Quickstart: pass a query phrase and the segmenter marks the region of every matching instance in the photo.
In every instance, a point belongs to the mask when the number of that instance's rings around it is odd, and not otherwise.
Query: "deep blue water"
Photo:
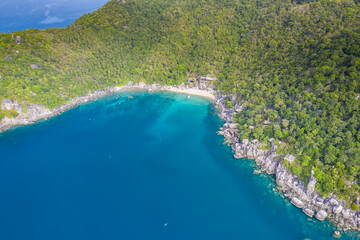
[[[326,222],[308,221],[306,216],[277,193],[272,191],[275,182],[269,176],[253,174],[254,162],[250,160],[235,160],[229,147],[222,144],[223,138],[215,133],[222,123],[211,103],[202,98],[170,93],[148,93],[139,92],[119,94],[82,105],[54,118],[29,126],[18,127],[0,135],[0,239],[46,240],[51,239],[170,239],[174,240],[211,239],[330,239],[334,227]]]
[[[108,0],[0,0],[0,32],[7,32],[23,30],[30,28],[43,29],[50,27],[64,27],[69,25],[82,15],[93,11],[99,8],[105,4]]]

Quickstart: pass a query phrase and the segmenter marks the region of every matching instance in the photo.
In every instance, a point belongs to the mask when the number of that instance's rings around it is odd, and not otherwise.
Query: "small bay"
[[[194,96],[188,99],[186,94],[130,92],[115,95],[79,106],[57,117],[31,125],[16,128],[0,135],[0,239],[196,239],[329,239],[335,227],[327,222],[309,221],[300,209],[295,208],[277,192],[271,191],[276,184],[270,176],[253,174],[254,162],[246,159],[235,160],[229,147],[223,144],[223,137],[215,134],[223,123],[218,117],[213,105],[207,100]],[[341,239],[352,239],[351,235],[346,235]]]

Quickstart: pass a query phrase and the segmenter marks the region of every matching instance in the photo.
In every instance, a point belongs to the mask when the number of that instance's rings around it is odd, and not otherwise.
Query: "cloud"
[[[46,19],[43,20],[39,23],[42,24],[46,24],[59,23],[64,22],[65,19],[60,18],[55,16],[50,16],[50,9],[52,8],[53,4],[46,4],[47,9],[44,14],[46,18]]]

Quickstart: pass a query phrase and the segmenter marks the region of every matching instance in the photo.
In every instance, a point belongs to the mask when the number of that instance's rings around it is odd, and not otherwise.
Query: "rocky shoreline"
[[[276,145],[270,140],[271,149],[262,150],[260,141],[255,140],[249,141],[246,139],[240,141],[238,135],[237,124],[232,122],[234,114],[242,108],[236,104],[236,99],[232,99],[235,96],[227,96],[217,93],[215,101],[215,105],[219,112],[219,116],[226,122],[218,133],[223,136],[230,145],[235,153],[234,157],[238,159],[245,158],[254,160],[261,169],[261,171],[275,176],[278,190],[283,192],[285,196],[289,198],[291,203],[302,210],[310,218],[314,217],[320,221],[327,219],[336,224],[338,228],[345,231],[350,229],[360,231],[360,212],[349,209],[344,201],[340,200],[334,195],[327,197],[321,197],[315,192],[316,178],[312,174],[306,187],[304,182],[300,181],[298,176],[293,176],[287,168],[282,163],[284,156],[276,154]],[[225,100],[230,98],[235,105],[230,108],[226,108]]]
[[[8,99],[3,100],[0,107],[5,110],[15,110],[19,115],[15,118],[4,117],[0,123],[0,133],[13,127],[32,124],[40,120],[44,120],[60,114],[78,105],[86,102],[95,100],[99,98],[120,92],[131,91],[147,91],[151,92],[158,91],[163,91],[181,93],[201,96],[214,101],[213,89],[200,89],[193,87],[189,87],[184,84],[177,86],[164,86],[157,84],[150,85],[143,83],[135,83],[129,82],[127,85],[119,87],[110,87],[102,91],[97,91],[82,97],[77,97],[69,102],[57,108],[51,110],[41,105],[35,104],[19,103],[19,102]]]
[[[1,102],[1,109],[14,110],[20,114],[14,119],[5,117],[0,124],[0,132],[1,132],[16,126],[32,124],[37,121],[55,116],[82,103],[95,100],[99,98],[120,92],[129,91],[147,91],[151,92],[160,91],[164,91],[182,93],[201,96],[212,100],[219,112],[219,116],[226,122],[218,133],[222,135],[230,145],[234,152],[234,157],[238,159],[245,158],[255,160],[256,164],[260,167],[262,172],[275,175],[278,189],[283,192],[285,196],[289,198],[291,203],[302,210],[309,217],[314,217],[321,221],[328,219],[335,223],[339,229],[346,230],[352,229],[360,231],[360,212],[347,208],[346,203],[340,200],[334,195],[330,197],[321,197],[315,191],[316,179],[312,174],[306,187],[304,182],[300,181],[298,176],[293,176],[287,168],[282,163],[283,156],[276,154],[276,145],[271,141],[271,148],[263,150],[259,141],[255,140],[249,141],[245,139],[240,142],[236,123],[233,123],[233,116],[242,108],[236,104],[236,97],[223,95],[219,91],[215,92],[212,87],[201,88],[193,87],[183,84],[179,86],[164,86],[156,84],[149,85],[144,83],[140,83],[134,84],[130,81],[127,85],[120,87],[114,87],[92,93],[82,97],[77,97],[71,101],[57,108],[51,110],[41,105],[19,103],[15,101],[6,99]],[[225,99],[230,99],[235,105],[230,108],[226,108]]]

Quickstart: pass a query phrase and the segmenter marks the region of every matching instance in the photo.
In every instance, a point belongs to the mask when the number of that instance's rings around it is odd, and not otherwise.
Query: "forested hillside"
[[[236,94],[239,102],[244,108],[235,119],[240,123],[239,131],[243,139],[258,139],[265,142],[272,137],[281,141],[279,152],[291,153],[297,157],[294,163],[288,166],[294,174],[300,175],[304,181],[308,180],[312,168],[318,181],[317,190],[324,195],[335,193],[349,202],[356,209],[355,199],[359,194],[360,168],[360,113],[358,96],[360,92],[360,10],[359,1],[347,0],[295,1],[281,0],[113,0],[97,11],[83,16],[70,26],[63,29],[29,30],[0,35],[0,99],[13,99],[21,102],[38,103],[51,108],[58,106],[75,97],[110,86],[121,85],[129,81],[168,84],[178,84],[186,81],[191,76],[215,74],[219,80],[217,86],[222,92]],[[16,115],[12,112],[1,111],[0,117]]]

